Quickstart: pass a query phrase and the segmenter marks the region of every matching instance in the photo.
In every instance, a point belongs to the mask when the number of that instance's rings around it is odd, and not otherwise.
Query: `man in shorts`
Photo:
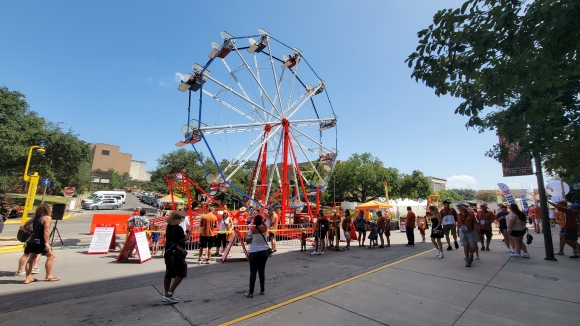
[[[457,233],[459,233],[461,244],[464,248],[465,267],[470,267],[473,262],[475,250],[477,246],[476,228],[475,221],[475,215],[471,212],[467,210],[467,205],[463,204],[458,204],[457,207],[459,211],[457,215]]]
[[[563,234],[564,242],[573,248],[574,254],[569,258],[576,259],[580,258],[579,254],[578,233],[578,227],[577,220],[579,216],[580,212],[570,209],[566,200],[561,200],[556,204],[549,202],[552,205],[559,211],[563,213],[564,221],[564,230]]]
[[[185,257],[174,257],[172,253],[173,246],[185,246],[186,236],[184,230],[179,225],[185,218],[185,214],[181,211],[176,210],[165,216],[165,220],[167,224],[166,233],[166,249],[170,249],[164,253],[164,259],[166,267],[166,272],[164,278],[164,288],[165,292],[162,298],[162,302],[167,302],[171,304],[178,303],[179,299],[175,297],[174,292],[183,279],[187,277],[187,265]]]
[[[495,220],[495,216],[492,212],[488,210],[487,204],[480,204],[481,211],[477,213],[479,214],[478,218],[480,222],[480,229],[481,235],[480,233],[482,247],[481,248],[482,251],[490,251],[489,247],[492,236],[492,224]],[[484,235],[486,239],[485,246],[484,245]]]
[[[198,256],[198,264],[210,264],[211,249],[213,246],[215,241],[215,237],[217,233],[214,227],[217,223],[217,217],[214,213],[215,209],[211,206],[208,213],[203,215],[200,222],[200,244]],[[206,248],[206,258],[202,263],[202,257],[204,248]]]
[[[326,237],[329,227],[329,222],[325,214],[321,212],[315,224],[314,230],[315,236],[315,251],[310,254],[315,255],[324,255],[325,245],[325,241]]]
[[[349,250],[350,248],[350,233],[351,229],[350,226],[352,221],[351,218],[349,210],[345,210],[345,216],[342,221],[341,223],[341,227],[345,237],[346,241],[346,245],[345,249]]]
[[[440,213],[442,220],[443,229],[444,233],[448,246],[447,250],[451,250],[453,249],[451,245],[450,240],[449,233],[453,236],[455,248],[458,249],[459,247],[457,240],[456,228],[457,218],[457,213],[455,209],[450,207],[450,201],[443,201],[444,206],[441,210]]]
[[[279,217],[281,211],[280,207],[276,207],[270,215],[268,219],[270,232],[268,232],[269,236],[269,239],[271,243],[272,251],[275,252],[277,251],[275,232],[275,231],[278,227]]]
[[[340,224],[340,216],[338,216],[337,211],[333,209],[330,219],[330,226],[328,234],[329,249],[332,249],[334,246],[335,230],[338,224]]]

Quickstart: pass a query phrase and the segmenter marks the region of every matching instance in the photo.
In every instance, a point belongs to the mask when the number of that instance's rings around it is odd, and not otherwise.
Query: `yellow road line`
[[[259,315],[279,308],[317,294],[366,276],[379,271],[390,267],[400,263],[417,257],[425,254],[434,250],[435,249],[431,249],[426,251],[410,256],[382,266],[372,270],[347,279],[325,287],[319,289],[296,297],[283,302],[261,310],[257,311],[227,322],[220,324],[220,326],[228,326],[254,317]]]
[[[13,246],[8,246],[1,248],[0,249],[0,253],[4,253],[13,252],[22,251],[23,249],[23,245],[17,245]]]

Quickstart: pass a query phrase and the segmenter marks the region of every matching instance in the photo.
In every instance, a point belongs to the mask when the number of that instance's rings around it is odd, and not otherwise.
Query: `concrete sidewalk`
[[[168,305],[160,302],[164,267],[163,260],[158,258],[141,265],[134,260],[119,265],[113,262],[119,252],[106,255],[87,255],[81,250],[59,250],[55,264],[55,275],[61,278],[60,282],[38,282],[27,285],[19,284],[24,278],[12,276],[19,253],[0,255],[0,298],[0,325],[68,325],[90,323],[157,325],[206,325],[229,324],[234,321],[241,325],[351,325],[356,323],[363,325],[385,324],[392,325],[577,325],[576,311],[580,308],[580,262],[560,255],[557,262],[544,261],[543,236],[534,233],[534,243],[528,247],[532,259],[510,258],[498,234],[494,234],[490,252],[482,252],[471,268],[464,268],[462,250],[445,251],[445,259],[437,259],[431,243],[418,243],[412,248],[404,247],[405,233],[393,232],[391,248],[370,250],[353,245],[352,250],[337,253],[329,251],[323,256],[313,256],[308,252],[299,252],[297,247],[282,249],[267,262],[266,295],[248,299],[243,295],[247,289],[248,267],[246,262],[204,265],[189,264],[189,275],[175,292],[182,301],[178,304]],[[196,253],[192,251],[187,261],[194,262]],[[556,241],[558,228],[552,228],[552,233]],[[236,247],[235,256],[241,256],[241,250]]]
[[[492,240],[491,251],[480,252],[481,260],[475,260],[471,268],[464,268],[462,250],[445,251],[445,259],[437,259],[432,251],[348,282],[325,291],[304,295],[296,301],[288,300],[263,313],[256,311],[237,320],[223,321],[225,325],[303,325],[312,323],[318,325],[490,325],[579,325],[580,321],[577,312],[580,307],[580,261],[563,256],[557,256],[558,262],[544,260],[543,235],[534,233],[534,242],[527,247],[532,259],[511,258],[501,240]],[[556,247],[558,242],[558,228],[551,228]],[[500,235],[494,234],[495,239],[501,239]],[[571,254],[569,246],[565,253]]]

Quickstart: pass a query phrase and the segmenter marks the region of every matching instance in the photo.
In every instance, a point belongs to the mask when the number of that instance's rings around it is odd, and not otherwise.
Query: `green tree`
[[[0,92],[0,140],[0,153],[0,188],[15,188],[22,183],[22,176],[28,154],[29,147],[35,145],[42,141],[46,143],[44,156],[37,153],[32,154],[29,172],[36,171],[42,177],[48,177],[52,179],[52,186],[58,189],[67,186],[86,186],[86,176],[82,175],[87,172],[82,168],[91,160],[90,150],[87,143],[79,139],[72,130],[64,131],[59,124],[49,122],[30,109],[24,95],[16,91],[11,91],[6,87],[1,87]]]
[[[475,196],[475,199],[478,200],[485,202],[496,202],[497,200],[497,195],[495,190],[481,190],[477,192]]]
[[[460,195],[463,198],[460,200],[472,200],[475,198],[476,190],[472,189],[462,188],[458,189],[449,189]]]
[[[399,183],[397,179],[399,172],[395,169],[386,169],[383,165],[382,161],[368,153],[361,154],[353,154],[345,161],[335,166],[329,184],[328,188],[335,192],[337,201],[345,200],[349,201],[364,202],[385,196],[384,187],[384,181],[388,181],[395,189],[389,190],[395,192],[399,191],[396,187]]]
[[[454,112],[469,117],[466,126],[479,128],[480,131],[495,130],[509,142],[518,142],[522,152],[543,157],[552,168],[559,164],[548,162],[566,155],[558,146],[562,142],[576,143],[580,141],[580,114],[578,96],[580,89],[580,19],[580,3],[576,0],[538,0],[532,1],[510,0],[468,0],[459,8],[438,11],[434,16],[432,25],[418,32],[419,45],[406,61],[413,68],[412,77],[435,90],[438,96],[447,94],[463,99]],[[508,149],[498,144],[486,154],[500,160],[505,158]],[[482,116],[485,108],[493,108],[486,116]]]
[[[441,198],[441,201],[447,201],[451,202],[464,200],[464,198],[459,194],[455,191],[450,189],[448,190],[441,190],[438,192]]]
[[[416,200],[422,200],[426,199],[429,195],[433,194],[431,183],[428,178],[426,178],[422,172],[415,169],[410,176],[405,174],[401,176],[400,198],[406,198]]]

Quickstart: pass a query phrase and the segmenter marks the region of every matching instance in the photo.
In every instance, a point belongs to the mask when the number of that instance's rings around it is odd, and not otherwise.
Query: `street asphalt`
[[[162,303],[164,264],[159,256],[140,265],[135,259],[122,263],[114,263],[118,252],[101,255],[87,255],[85,246],[90,243],[89,228],[92,215],[83,213],[59,224],[59,229],[68,249],[54,250],[57,256],[53,274],[62,280],[58,282],[37,282],[26,285],[20,284],[24,278],[13,276],[21,253],[0,253],[0,325],[76,325],[80,324],[203,325],[229,324],[234,321],[241,325],[351,325],[355,324],[370,325],[579,325],[577,312],[580,307],[580,262],[558,255],[558,262],[544,261],[543,238],[538,233],[529,249],[531,259],[510,258],[499,236],[495,233],[490,252],[482,252],[471,268],[463,267],[462,250],[445,251],[445,259],[436,259],[431,243],[417,243],[415,247],[403,247],[406,241],[404,233],[393,231],[392,248],[378,249],[359,248],[355,242],[350,251],[337,252],[327,251],[323,257],[299,251],[299,246],[281,246],[276,254],[269,259],[266,268],[266,296],[257,295],[252,299],[246,298],[249,270],[247,262],[241,261],[195,265],[196,253],[190,250],[188,276],[175,292],[182,302],[174,305]],[[136,203],[130,195],[124,208],[129,212]],[[234,257],[242,257],[241,249],[234,247]],[[4,234],[15,230],[16,225],[7,225]],[[41,281],[44,277],[44,265],[42,273],[35,276]],[[556,241],[558,227],[551,229]]]

